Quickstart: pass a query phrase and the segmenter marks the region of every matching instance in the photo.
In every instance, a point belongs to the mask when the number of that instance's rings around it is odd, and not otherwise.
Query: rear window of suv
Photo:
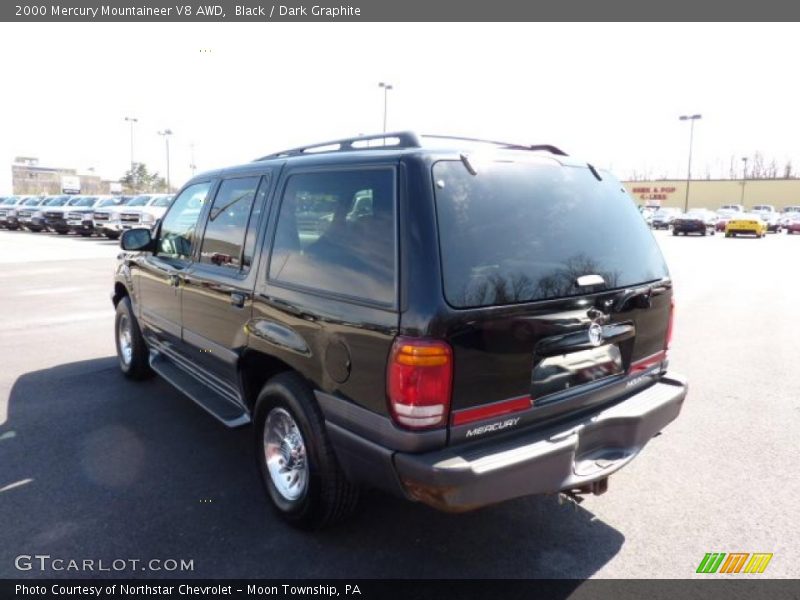
[[[589,168],[564,166],[551,162],[489,162],[480,166],[476,175],[472,175],[461,161],[439,161],[433,167],[433,171],[445,296],[450,305],[461,308],[519,303],[584,294],[588,291],[624,287],[665,278],[668,272],[659,248],[633,201],[618,181],[604,172],[600,182]],[[602,276],[606,285],[588,289],[577,286],[577,278],[591,273]]]

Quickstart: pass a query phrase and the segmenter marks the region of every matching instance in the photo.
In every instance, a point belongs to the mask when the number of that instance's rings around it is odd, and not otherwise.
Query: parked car
[[[71,220],[74,222],[83,218],[83,212],[81,209],[91,206],[96,200],[96,196],[73,195],[69,197],[66,203],[60,206],[49,206],[44,212],[45,222],[48,229],[64,236],[70,232],[69,216],[69,212],[73,212],[73,216]]]
[[[649,225],[651,224],[653,216],[658,209],[658,207],[652,206],[645,206],[640,206],[640,212],[646,223]]]
[[[716,210],[717,220],[715,227],[716,232],[725,232],[727,222],[731,219],[741,214],[739,212],[731,209],[721,209]]]
[[[604,493],[609,476],[630,462],[652,437],[678,416],[687,390],[685,380],[667,371],[667,354],[672,328],[672,281],[657,243],[617,178],[548,146],[531,147],[438,138],[438,149],[427,146],[425,137],[403,132],[330,142],[276,153],[247,164],[196,176],[182,188],[157,227],[124,231],[113,290],[117,358],[123,375],[138,380],[159,373],[228,427],[253,422],[254,447],[267,496],[280,516],[298,526],[317,527],[344,517],[355,505],[360,486],[372,486],[445,510],[460,511],[536,493]],[[348,220],[358,195],[370,198],[357,218]]]
[[[772,205],[761,204],[763,205],[754,205],[751,212],[760,216],[763,221],[767,224],[767,231],[777,233],[780,229],[780,218],[779,214]]]
[[[800,233],[800,212],[791,212],[788,220],[785,225],[785,230],[787,234],[792,235],[790,234]]]
[[[795,205],[791,205],[783,208],[780,215],[779,220],[779,228],[785,230],[791,220],[794,213],[800,213],[800,206]]]
[[[173,199],[174,195],[164,194],[147,194],[134,197],[122,206],[104,211],[96,211],[95,218],[99,232],[110,239],[117,239],[123,231],[133,228],[145,226],[152,227],[161,218]]]
[[[725,210],[743,213],[745,212],[745,207],[741,204],[726,204],[721,206],[719,210]]]
[[[758,213],[745,213],[740,216],[735,217],[727,222],[725,232],[725,237],[735,237],[738,235],[753,235],[758,238],[765,237],[767,230],[767,224]]]
[[[672,225],[674,218],[682,213],[681,209],[675,208],[667,207],[658,209],[653,215],[651,221],[651,227],[654,229],[669,229]]]
[[[19,218],[19,213],[27,207],[34,207],[41,203],[43,197],[37,196],[23,196],[18,198],[16,204],[8,206],[9,208],[4,209],[5,215],[0,218],[0,223],[4,223],[5,227],[10,230],[18,230],[22,225]]]
[[[5,198],[0,205],[0,228],[6,228],[12,230],[18,229],[18,225],[16,221],[16,207],[29,197],[28,196],[11,196]]]
[[[66,214],[67,222],[70,232],[76,233],[84,237],[88,237],[95,233],[96,229],[94,218],[94,213],[97,208],[110,208],[118,205],[120,201],[117,197],[111,196],[94,196],[73,205]]]
[[[716,226],[718,219],[717,215],[712,211],[702,208],[690,209],[686,214],[677,215],[672,222],[672,231],[675,236],[681,233],[687,235],[690,233],[697,233],[703,236],[709,234],[714,235],[716,231]]]
[[[15,217],[16,225],[19,227],[31,230],[36,230],[34,229],[30,229],[30,225],[33,214],[38,211],[43,204],[47,201],[48,197],[46,196],[37,196],[33,197],[29,197],[19,204],[15,210]]]
[[[42,203],[31,212],[30,220],[26,224],[26,228],[34,232],[38,232],[47,230],[47,226],[45,214],[48,211],[52,211],[60,208],[66,205],[70,199],[75,196],[65,195],[54,196],[46,197]]]

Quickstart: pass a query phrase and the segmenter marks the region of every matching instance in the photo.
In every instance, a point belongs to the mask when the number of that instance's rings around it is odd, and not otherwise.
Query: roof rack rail
[[[490,140],[475,138],[454,136],[431,134],[422,134],[422,138],[427,138],[464,141],[486,143],[500,146],[506,149],[537,151],[545,151],[562,156],[568,156],[568,154],[556,146],[547,144],[524,145],[513,143]]]
[[[258,158],[254,162],[272,159],[309,154],[361,150],[378,150],[388,148],[394,149],[403,148],[416,148],[421,147],[419,137],[416,133],[408,131],[398,131],[340,139],[331,141],[293,148],[274,153]],[[385,144],[372,146],[367,143],[374,140],[383,140]],[[397,139],[396,143],[387,144],[386,141]]]

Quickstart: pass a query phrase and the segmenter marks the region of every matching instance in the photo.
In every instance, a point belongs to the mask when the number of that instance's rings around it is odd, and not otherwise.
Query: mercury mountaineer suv
[[[229,428],[252,423],[255,457],[270,503],[284,519],[300,527],[321,527],[353,511],[360,487],[374,487],[448,511],[463,511],[535,493],[604,493],[609,476],[633,460],[651,438],[677,417],[688,389],[684,379],[666,370],[673,314],[672,281],[658,246],[630,196],[613,176],[548,145],[530,146],[400,132],[335,141],[278,152],[246,164],[196,176],[182,188],[157,227],[124,231],[112,295],[119,366],[128,379],[141,379],[158,373]]]

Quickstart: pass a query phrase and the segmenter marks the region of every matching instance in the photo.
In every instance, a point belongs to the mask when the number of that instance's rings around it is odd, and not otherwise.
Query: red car
[[[737,214],[741,214],[736,211],[724,209],[717,210],[718,219],[715,226],[716,231],[724,233],[727,223],[731,218]]]
[[[794,213],[789,219],[784,226],[787,234],[800,233],[800,213]]]

